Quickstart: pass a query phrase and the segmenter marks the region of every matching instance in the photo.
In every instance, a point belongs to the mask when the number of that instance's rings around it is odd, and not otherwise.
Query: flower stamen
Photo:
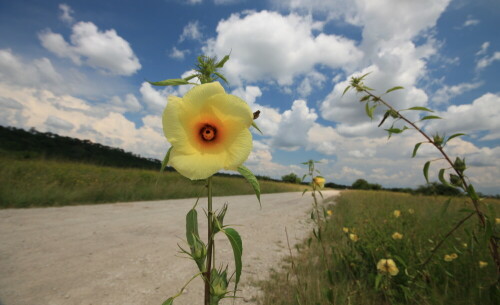
[[[217,132],[216,128],[210,125],[206,124],[200,129],[200,133],[202,140],[209,142],[214,140],[216,138],[216,134]]]

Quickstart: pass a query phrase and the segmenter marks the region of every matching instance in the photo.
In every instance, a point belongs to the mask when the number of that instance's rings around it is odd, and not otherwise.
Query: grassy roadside
[[[196,197],[203,187],[204,181],[193,182],[174,172],[166,172],[162,174],[155,170],[125,169],[99,166],[81,163],[46,160],[21,160],[1,156],[0,161],[0,208],[15,208],[38,207],[130,201],[183,198]],[[243,178],[229,177],[215,177],[214,186],[214,196],[221,196],[245,194],[253,194],[252,188]],[[302,191],[304,187],[300,185],[265,181],[260,181],[262,193],[270,193],[296,191]]]
[[[338,205],[328,207],[334,212],[329,218],[322,238],[328,252],[327,257],[330,271],[322,257],[322,250],[315,238],[309,245],[307,241],[295,249],[294,260],[296,268],[291,268],[290,259],[284,262],[280,269],[272,272],[269,280],[260,283],[263,293],[258,301],[259,305],[324,304],[354,304],[358,305],[383,304],[500,304],[499,286],[495,286],[496,277],[494,264],[486,247],[482,232],[478,230],[476,218],[471,218],[445,242],[425,268],[420,265],[429,255],[430,251],[455,224],[468,215],[470,207],[463,198],[457,198],[446,205],[447,197],[430,197],[384,192],[362,191],[346,191],[337,199]],[[377,261],[392,258],[400,271],[394,276],[384,275],[377,271]],[[487,214],[490,218],[500,217],[500,201],[487,199],[481,203],[492,207]],[[456,255],[455,259],[446,262],[445,255]],[[403,235],[401,239],[392,238],[395,231]],[[496,234],[500,234],[500,224],[493,229]],[[394,210],[400,210],[400,217],[395,217]],[[351,238],[350,234],[355,234],[359,239]]]

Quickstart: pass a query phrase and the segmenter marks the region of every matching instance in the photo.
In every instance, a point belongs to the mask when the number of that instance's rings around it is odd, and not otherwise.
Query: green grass
[[[132,201],[183,198],[196,197],[203,188],[204,181],[193,182],[174,172],[166,172],[161,174],[155,170],[123,169],[63,161],[45,160],[21,160],[14,158],[2,156],[0,160],[0,208],[15,208],[38,207]],[[214,196],[222,196],[248,194],[254,194],[253,189],[243,178],[231,177],[214,177]],[[303,191],[303,186],[269,181],[260,181],[261,193],[269,193],[299,191]]]
[[[270,280],[259,283],[263,291],[258,304],[286,305],[299,304],[351,304],[356,305],[383,304],[499,304],[499,287],[495,286],[496,278],[495,266],[485,245],[484,234],[478,227],[478,221],[475,215],[449,237],[424,269],[421,264],[430,254],[431,250],[451,228],[470,213],[470,207],[465,198],[456,198],[446,207],[447,197],[429,197],[385,192],[361,191],[346,191],[337,199],[338,205],[328,207],[334,212],[327,220],[322,237],[327,252],[326,263],[317,239],[313,237],[297,247],[293,260],[297,268],[291,269],[290,258],[272,272]],[[400,272],[395,276],[383,275],[377,271],[376,265],[379,259],[393,258]],[[495,235],[500,233],[500,226],[495,224],[495,214],[500,215],[500,200],[486,200],[481,203],[489,206],[487,214],[492,221]],[[359,236],[359,241],[353,242],[343,230],[344,226]],[[459,256],[451,262],[444,261],[444,255],[455,253]],[[403,233],[403,239],[395,240],[391,237],[394,232]],[[401,210],[401,217],[394,217],[393,210]],[[489,265],[480,269],[479,261],[486,261]]]

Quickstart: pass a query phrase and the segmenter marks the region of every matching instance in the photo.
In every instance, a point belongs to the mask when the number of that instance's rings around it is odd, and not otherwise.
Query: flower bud
[[[218,304],[218,303],[227,293],[228,280],[227,279],[227,273],[225,269],[223,272],[221,272],[215,269],[212,269],[212,270],[210,278],[210,288],[211,300],[210,304]]]
[[[457,157],[453,165],[455,169],[461,173],[463,173],[464,172],[466,168],[465,159],[463,160],[458,157]]]
[[[433,137],[433,140],[434,144],[440,147],[443,143],[444,139],[443,137],[436,133]]]
[[[462,181],[460,177],[459,176],[454,174],[450,174],[450,181],[452,185],[456,186],[460,186],[462,185]]]

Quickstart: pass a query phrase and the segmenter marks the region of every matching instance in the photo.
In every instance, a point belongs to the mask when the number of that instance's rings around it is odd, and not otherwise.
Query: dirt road
[[[194,203],[193,199],[126,203],[50,208],[16,209],[0,210],[0,305],[161,305],[164,300],[177,292],[196,270],[194,262],[179,255],[177,244],[185,245],[185,215]],[[251,304],[257,289],[251,284],[256,280],[266,278],[269,268],[276,265],[287,252],[285,232],[286,227],[292,243],[302,240],[309,232],[308,212],[311,208],[311,196],[295,193],[262,195],[262,210],[254,196],[214,197],[214,208],[220,208],[225,201],[229,203],[225,224],[236,224],[243,241],[243,272],[240,286],[242,299],[238,299],[236,304]],[[176,299],[175,304],[202,305],[202,279],[195,279],[183,295]],[[220,233],[216,240],[217,262],[229,262],[233,260],[231,247]],[[200,201],[198,208],[201,229],[207,227],[201,207],[206,207],[206,199]],[[325,191],[325,198],[337,195],[337,191]],[[200,230],[200,236],[205,237],[206,233]],[[224,304],[233,303],[227,300]]]

